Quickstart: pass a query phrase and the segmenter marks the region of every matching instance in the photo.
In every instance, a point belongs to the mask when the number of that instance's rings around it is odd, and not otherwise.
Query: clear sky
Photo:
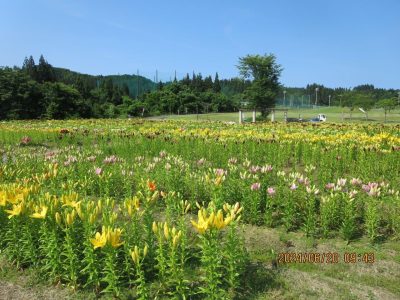
[[[89,74],[133,74],[138,68],[141,74],[153,79],[157,68],[160,79],[169,80],[176,69],[179,78],[192,71],[201,72],[203,76],[213,75],[218,71],[221,79],[238,76],[237,65],[239,57],[249,54],[273,53],[284,69],[280,82],[287,86],[304,86],[309,83],[319,83],[329,87],[352,87],[359,84],[370,83],[383,88],[400,88],[400,0],[246,0],[205,0],[199,1],[149,0],[145,1],[123,0],[0,0],[0,66],[21,65],[25,56],[33,55],[37,63],[40,53],[54,66],[63,67]]]

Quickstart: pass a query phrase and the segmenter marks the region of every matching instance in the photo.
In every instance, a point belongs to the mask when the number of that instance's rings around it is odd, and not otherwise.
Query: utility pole
[[[139,96],[139,71],[137,68],[137,98],[136,96],[137,100]]]
[[[344,114],[342,104],[342,100],[343,94],[341,94],[339,95],[340,99],[340,106],[342,111],[341,112],[341,119],[343,123],[344,120]]]
[[[315,89],[316,96],[315,105],[316,109],[317,108],[318,98],[318,93],[319,89],[317,86]]]
[[[400,106],[400,89],[398,92],[398,106]]]
[[[284,99],[283,103],[284,108],[285,106],[286,94],[286,90],[283,91],[284,98],[283,101]]]

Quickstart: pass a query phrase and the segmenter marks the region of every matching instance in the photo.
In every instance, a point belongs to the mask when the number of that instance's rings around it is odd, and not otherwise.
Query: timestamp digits
[[[278,254],[278,262],[283,264],[288,263],[324,263],[328,264],[339,263],[339,254],[336,252],[321,252],[323,253],[315,252],[283,252]]]

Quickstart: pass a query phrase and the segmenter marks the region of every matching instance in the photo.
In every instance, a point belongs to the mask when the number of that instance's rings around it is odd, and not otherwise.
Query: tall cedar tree
[[[217,93],[220,93],[221,91],[221,86],[220,84],[218,72],[216,72],[214,81],[213,86],[213,91]]]
[[[44,59],[43,55],[41,55],[39,61],[39,63],[37,69],[37,81],[40,83],[47,82],[51,82],[55,81],[54,71],[52,66]]]
[[[37,80],[37,68],[35,64],[35,62],[32,56],[30,56],[29,59],[26,56],[23,63],[22,70],[24,70],[32,79]]]

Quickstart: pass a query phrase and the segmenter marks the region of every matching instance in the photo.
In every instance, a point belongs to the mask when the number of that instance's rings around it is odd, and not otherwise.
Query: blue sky
[[[200,72],[205,76],[219,71],[220,78],[239,76],[236,66],[239,57],[249,54],[273,53],[284,69],[280,83],[289,86],[302,86],[315,82],[331,87],[352,87],[359,84],[370,83],[383,88],[400,88],[400,0],[319,0],[301,0],[261,1],[249,0],[157,1],[47,0],[0,0],[0,66],[21,65],[25,56],[33,55],[36,61],[41,53],[53,65],[91,74],[133,74],[138,68],[141,74],[153,79],[157,68],[160,79],[169,80],[176,69],[179,78],[193,71]]]

